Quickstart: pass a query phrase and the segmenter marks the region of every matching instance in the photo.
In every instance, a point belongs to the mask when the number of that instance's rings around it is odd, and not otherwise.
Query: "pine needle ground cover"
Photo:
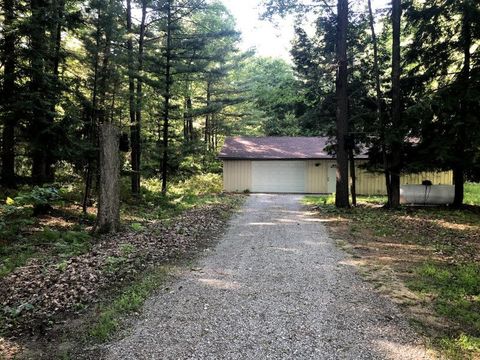
[[[406,207],[396,211],[392,211],[382,208],[385,199],[381,197],[361,197],[357,208],[346,210],[336,210],[332,204],[333,196],[305,197],[305,203],[312,206],[327,226],[339,245],[352,255],[349,261],[352,266],[357,266],[367,279],[371,281],[379,292],[389,297],[405,309],[406,313],[420,332],[429,338],[432,346],[449,359],[480,359],[480,184],[467,184],[466,203],[470,205],[461,211],[444,208],[412,208]]]
[[[120,327],[124,316],[138,310],[149,295],[154,291],[174,272],[180,262],[187,261],[221,234],[229,217],[242,200],[241,196],[222,195],[218,191],[221,186],[221,178],[217,175],[208,174],[176,182],[167,195],[161,195],[158,180],[146,181],[142,198],[124,198],[122,213],[124,230],[118,234],[96,237],[90,233],[95,217],[93,207],[87,215],[82,215],[80,206],[73,202],[52,205],[52,210],[42,216],[33,216],[31,205],[20,206],[14,218],[28,223],[28,227],[9,228],[7,220],[3,231],[11,231],[11,236],[4,239],[0,261],[2,272],[0,276],[0,357],[10,358],[15,352],[38,358],[68,354],[71,348],[79,348],[71,341],[88,343],[104,341],[112,336]],[[9,197],[10,207],[15,201],[17,197]],[[66,193],[61,199],[67,199],[71,193]]]

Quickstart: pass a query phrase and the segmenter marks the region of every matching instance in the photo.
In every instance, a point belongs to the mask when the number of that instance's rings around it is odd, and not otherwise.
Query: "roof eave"
[[[289,160],[334,160],[337,158],[335,157],[318,157],[296,158],[287,158],[289,157],[280,158],[250,157],[237,157],[221,156],[216,157],[220,160],[243,160],[260,161],[264,160],[265,161],[271,161],[278,160],[276,161]],[[355,157],[356,160],[368,160],[368,157]]]

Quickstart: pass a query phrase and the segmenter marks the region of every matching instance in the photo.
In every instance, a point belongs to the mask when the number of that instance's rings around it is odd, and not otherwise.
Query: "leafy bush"
[[[202,170],[202,166],[200,162],[196,159],[196,157],[192,155],[193,156],[188,156],[184,158],[179,167],[179,171],[184,174],[197,174]]]
[[[14,215],[21,211],[20,207],[32,206],[33,208],[34,215],[40,215],[48,212],[52,209],[52,205],[58,204],[62,201],[62,197],[58,189],[52,186],[44,187],[39,187],[37,186],[30,190],[21,192],[13,199],[8,197],[2,210],[2,213],[6,215]]]
[[[475,205],[480,206],[480,184],[478,183],[466,183],[465,186],[465,204],[471,205]]]
[[[36,186],[30,191],[21,193],[15,198],[15,202],[21,205],[45,205],[60,201],[62,199],[60,195],[59,190],[54,187],[40,187]]]
[[[222,175],[210,173],[208,174],[196,175],[184,181],[182,181],[172,186],[171,191],[173,194],[186,195],[195,195],[216,194],[222,192],[223,186],[222,179]]]

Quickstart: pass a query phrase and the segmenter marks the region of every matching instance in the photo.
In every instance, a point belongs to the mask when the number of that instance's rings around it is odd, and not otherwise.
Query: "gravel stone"
[[[411,359],[417,360],[430,358],[421,339],[409,326],[397,306],[374,291],[372,286],[363,280],[349,263],[347,255],[336,247],[334,241],[330,239],[321,220],[303,209],[300,195],[261,195],[250,195],[241,211],[230,221],[230,226],[220,243],[193,268],[181,275],[167,291],[160,292],[146,303],[144,313],[124,339],[106,346],[106,359]]]

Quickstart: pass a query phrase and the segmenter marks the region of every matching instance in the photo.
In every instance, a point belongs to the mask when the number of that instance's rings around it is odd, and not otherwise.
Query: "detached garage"
[[[223,169],[224,191],[231,192],[291,193],[335,193],[336,179],[336,159],[326,151],[328,139],[321,137],[232,137],[227,138],[219,156],[223,163]],[[365,195],[386,194],[383,175],[378,173],[369,173],[357,167],[357,193]],[[436,184],[452,184],[452,172],[440,172],[438,173],[425,173],[409,175],[402,177],[402,184],[419,184],[424,180],[429,180]],[[357,166],[367,161],[367,154],[361,154],[356,157]]]

